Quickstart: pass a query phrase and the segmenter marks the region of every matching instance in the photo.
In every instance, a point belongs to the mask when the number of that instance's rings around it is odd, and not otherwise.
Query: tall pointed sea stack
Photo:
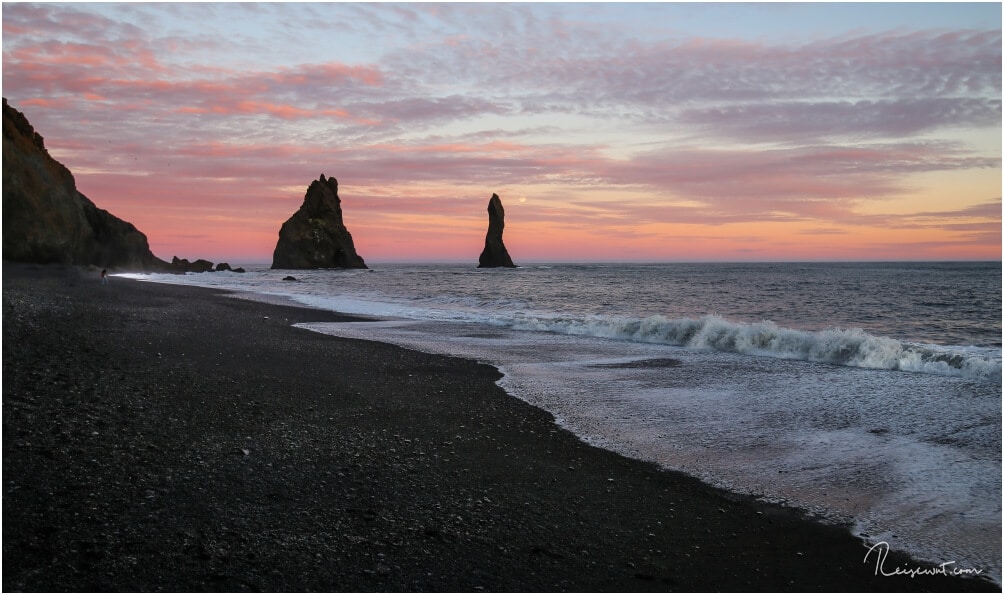
[[[479,258],[479,268],[515,267],[513,262],[504,245],[502,238],[504,227],[504,210],[500,199],[497,194],[493,194],[488,205],[489,224],[485,242],[485,247]]]
[[[356,253],[351,235],[344,225],[336,178],[326,178],[322,175],[310,184],[301,207],[282,225],[273,257],[272,269],[363,268],[367,268],[362,258]]]

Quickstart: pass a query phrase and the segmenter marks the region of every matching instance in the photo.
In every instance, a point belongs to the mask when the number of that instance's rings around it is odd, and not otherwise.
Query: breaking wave
[[[554,296],[544,310],[522,310],[533,306],[522,296],[488,296],[481,286],[468,287],[469,294],[450,285],[449,290],[419,288],[410,277],[399,288],[391,278],[389,288],[370,288],[371,275],[346,276],[340,272],[334,277],[327,271],[303,276],[303,281],[292,288],[270,272],[237,276],[217,273],[179,277],[175,275],[150,275],[141,277],[155,281],[213,286],[287,297],[308,306],[366,316],[462,322],[487,323],[517,330],[538,331],[649,343],[862,368],[892,370],[957,377],[980,382],[1001,382],[1002,370],[1000,347],[951,346],[905,341],[871,334],[859,328],[833,328],[815,331],[786,328],[771,322],[733,322],[712,314],[694,318],[673,318],[657,315],[633,318],[585,313],[583,306],[588,297],[575,298],[569,306]],[[352,279],[366,279],[366,284],[332,290],[334,278],[341,285]],[[635,312],[653,311],[654,303],[633,304],[630,299],[624,306],[637,308]],[[480,274],[463,279],[480,280]]]
[[[492,322],[518,330],[541,331],[661,344],[692,348],[873,369],[883,369],[961,377],[981,381],[1001,381],[1001,350],[975,347],[952,347],[906,343],[895,339],[871,335],[860,329],[830,329],[819,331],[805,331],[780,327],[769,321],[754,323],[737,323],[712,315],[694,319],[687,318],[673,319],[657,316],[640,319],[616,319],[601,317],[578,318],[518,315],[511,317],[495,317]]]

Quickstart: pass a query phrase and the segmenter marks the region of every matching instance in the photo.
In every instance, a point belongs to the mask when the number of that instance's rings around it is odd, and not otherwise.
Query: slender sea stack
[[[502,238],[504,227],[504,209],[498,195],[493,193],[488,206],[489,224],[485,242],[485,247],[480,256],[478,268],[515,267],[513,262],[504,245]]]
[[[326,178],[322,175],[310,184],[300,208],[281,227],[277,244],[273,256],[272,269],[363,268],[367,268],[362,258],[356,253],[351,235],[344,225],[336,178]]]
[[[3,98],[3,197],[3,258],[10,261],[43,264],[53,263],[139,270],[160,270],[168,264],[155,257],[150,250],[147,238],[131,224],[101,209],[76,189],[74,177],[68,169],[49,155],[44,145],[43,137],[37,133],[24,115],[10,105]]]

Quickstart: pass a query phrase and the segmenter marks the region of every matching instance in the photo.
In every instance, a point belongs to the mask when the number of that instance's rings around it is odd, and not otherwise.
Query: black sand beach
[[[824,526],[784,509],[725,493],[692,479],[589,446],[555,425],[550,415],[505,394],[495,383],[500,374],[488,365],[409,351],[380,343],[338,339],[290,327],[295,322],[347,319],[336,314],[222,297],[210,290],[113,279],[101,286],[97,273],[63,268],[3,265],[3,590],[12,591],[1001,591],[989,581],[941,576],[877,576],[874,555],[865,563],[866,546],[843,529]],[[884,570],[916,570],[920,564],[891,553]]]

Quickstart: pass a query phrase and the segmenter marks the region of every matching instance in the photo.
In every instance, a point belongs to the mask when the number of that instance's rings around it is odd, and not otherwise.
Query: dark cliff
[[[513,262],[503,242],[502,237],[504,226],[504,210],[500,199],[497,194],[493,194],[489,202],[488,208],[489,222],[484,249],[479,258],[478,268],[515,267]]]
[[[44,146],[43,137],[37,133],[22,113],[10,106],[3,98],[3,260],[41,264],[55,263],[138,270],[161,270],[168,264],[152,255],[146,236],[130,224],[101,209],[76,189],[74,178],[68,169],[50,156]]]
[[[303,205],[281,226],[271,268],[276,269],[359,268],[367,268],[362,258],[356,253],[351,235],[344,225],[340,199],[338,195],[338,184],[336,178],[326,178],[322,173],[320,178],[311,183],[305,195]]]

